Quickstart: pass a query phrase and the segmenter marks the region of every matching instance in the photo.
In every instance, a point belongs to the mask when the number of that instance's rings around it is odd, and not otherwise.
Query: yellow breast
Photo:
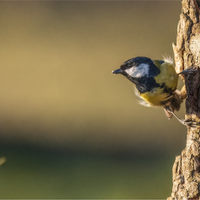
[[[172,64],[165,62],[162,64],[161,65],[159,61],[154,61],[154,63],[160,70],[160,74],[153,78],[157,81],[156,82],[160,84],[160,87],[154,88],[152,91],[144,93],[141,94],[141,98],[143,99],[152,106],[163,106],[163,103],[172,97],[170,92],[168,91],[175,91],[177,86],[178,76],[176,73],[174,66]]]

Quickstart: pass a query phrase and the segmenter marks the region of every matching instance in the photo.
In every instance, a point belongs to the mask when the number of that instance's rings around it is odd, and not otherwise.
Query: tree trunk
[[[183,70],[187,69],[192,66],[196,69],[196,72],[189,73],[184,76],[185,80],[185,84],[187,93],[186,104],[186,119],[190,119],[196,122],[196,125],[190,126],[187,127],[187,137],[186,146],[179,156],[176,157],[172,170],[173,174],[173,184],[171,196],[167,199],[171,200],[178,199],[200,199],[200,125],[197,124],[200,122],[200,57],[200,16],[199,18],[200,10],[200,0],[182,0],[182,10],[180,16],[180,20],[178,24],[177,36],[177,40],[176,44],[173,44],[174,55],[177,74]]]

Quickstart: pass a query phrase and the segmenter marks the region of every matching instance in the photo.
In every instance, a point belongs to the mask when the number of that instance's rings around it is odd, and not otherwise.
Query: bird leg
[[[193,122],[191,120],[187,119],[188,120],[181,119],[173,112],[168,110],[169,113],[170,111],[171,115],[172,113],[174,117],[182,124],[186,126],[191,126]]]
[[[166,106],[165,108],[167,111],[168,112],[172,114],[180,123],[186,126],[192,126],[196,125],[195,121],[194,121],[190,119],[185,119],[187,120],[181,119],[173,112],[169,106]]]

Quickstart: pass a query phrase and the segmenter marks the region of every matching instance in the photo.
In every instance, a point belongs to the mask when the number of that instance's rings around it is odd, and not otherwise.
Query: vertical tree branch
[[[200,2],[196,0],[182,0],[182,10],[180,16],[180,20],[178,24],[177,33],[177,39],[176,44],[173,44],[173,48],[176,67],[177,74],[178,73],[190,67],[197,69],[196,72],[189,73],[184,76],[186,89],[187,93],[186,106],[186,119],[190,119],[197,122],[197,125],[191,126],[193,127],[188,127],[187,133],[187,137],[186,146],[180,155],[176,157],[175,162],[172,169],[173,175],[173,184],[171,196],[167,199],[200,199],[200,125],[198,125],[200,121],[200,56],[200,16],[199,18],[200,10]]]

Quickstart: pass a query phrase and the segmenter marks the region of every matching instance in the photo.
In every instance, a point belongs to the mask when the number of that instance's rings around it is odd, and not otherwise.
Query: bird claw
[[[200,125],[199,123],[197,123],[194,119],[188,118],[190,119],[182,120],[181,119],[181,123],[186,126],[195,127],[198,125]]]

